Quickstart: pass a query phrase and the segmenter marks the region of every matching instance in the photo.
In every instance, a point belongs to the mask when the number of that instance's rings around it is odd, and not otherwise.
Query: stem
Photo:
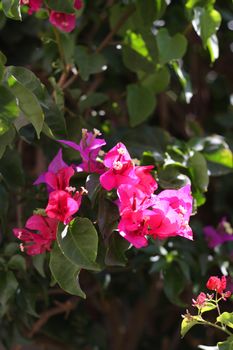
[[[62,62],[64,67],[64,72],[66,72],[67,68],[67,67],[64,51],[61,43],[60,36],[59,32],[56,27],[52,26],[54,33],[60,56]]]
[[[225,328],[223,328],[219,326],[216,324],[210,322],[203,319],[203,321],[199,321],[200,324],[212,326],[213,327],[224,332],[230,336],[232,336],[232,333],[228,330]]]

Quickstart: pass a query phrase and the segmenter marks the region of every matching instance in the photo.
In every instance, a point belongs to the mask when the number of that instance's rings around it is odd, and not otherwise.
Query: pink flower
[[[139,189],[146,194],[150,196],[158,187],[157,183],[153,177],[150,173],[154,166],[137,166],[135,169],[135,173],[138,178],[137,188]]]
[[[62,157],[62,152],[60,149],[59,151],[55,158],[53,159],[48,168],[48,171],[40,175],[36,181],[35,180],[34,185],[37,185],[42,183],[46,183],[49,193],[53,190],[66,190],[67,187],[69,187],[70,178],[74,175],[74,171],[72,167],[67,165],[63,160]]]
[[[216,276],[211,276],[207,282],[206,286],[209,290],[213,290],[220,294],[224,293],[223,292],[226,288],[226,277],[224,276],[221,277],[221,279]]]
[[[120,234],[137,248],[143,247],[147,245],[147,239],[146,237],[149,233],[148,221],[150,217],[153,212],[147,209],[152,205],[152,201],[141,191],[136,186],[125,184],[119,186],[117,193],[119,198],[118,204],[121,216],[121,219],[119,223],[118,228]]]
[[[134,167],[130,156],[124,144],[119,143],[109,151],[105,156],[104,161],[104,165],[110,169],[100,176],[100,183],[105,189],[109,191],[114,188],[118,188],[122,184],[135,184],[138,182],[138,178],[135,173],[135,167]]]
[[[48,216],[48,217],[56,219],[64,223],[64,224],[68,224],[72,219],[72,215],[76,213],[79,209],[81,202],[83,192],[75,192],[74,195],[68,192],[60,190],[50,192],[48,204],[45,210]],[[71,191],[73,190],[71,187]]]
[[[227,218],[222,218],[216,229],[214,227],[210,226],[206,226],[203,230],[208,243],[209,248],[213,248],[212,249],[229,241],[233,241],[233,229],[230,224],[226,219]]]
[[[34,13],[35,12],[39,11],[39,10],[42,6],[42,0],[20,0],[20,5],[24,5],[28,6],[29,10],[28,8],[28,14],[30,14],[30,15]]]
[[[73,141],[59,140],[58,141],[78,151],[83,161],[76,169],[78,172],[83,171],[90,173],[96,173],[101,174],[105,171],[105,167],[103,163],[97,159],[101,149],[106,143],[104,139],[96,138],[102,134],[98,130],[94,129],[94,132],[89,132],[84,128],[82,131],[82,138],[79,144],[77,144]]]
[[[204,306],[207,299],[207,297],[205,293],[201,292],[198,296],[196,300],[194,299],[192,299],[193,303],[194,308],[195,307],[202,308]]]
[[[191,193],[191,185],[187,185],[178,190],[166,190],[161,192],[157,197],[161,200],[167,201],[170,205],[170,206],[179,216],[181,220],[180,223],[180,227],[176,234],[188,239],[192,240],[193,236],[192,231],[189,225],[190,215],[191,217],[192,211],[192,203],[193,201]]]
[[[83,5],[83,0],[75,0],[74,4],[74,8],[78,10],[82,9]]]
[[[76,18],[75,14],[70,14],[59,12],[53,11],[53,9],[50,13],[49,19],[50,23],[62,31],[66,32],[70,32],[75,28],[76,24]]]
[[[18,228],[13,229],[14,235],[19,239],[26,243],[20,245],[21,251],[26,249],[27,255],[34,255],[41,254],[46,251],[50,251],[52,242],[56,239],[56,234],[58,222],[56,219],[54,219],[39,215],[32,215],[27,221],[25,225],[26,229],[22,229]],[[36,233],[28,230],[38,231]]]

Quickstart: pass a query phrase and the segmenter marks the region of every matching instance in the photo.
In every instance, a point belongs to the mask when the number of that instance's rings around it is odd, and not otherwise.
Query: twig
[[[126,11],[122,17],[119,20],[115,26],[104,39],[96,50],[96,53],[99,53],[106,47],[113,37],[118,31],[121,27],[126,21],[134,12],[135,11],[135,7],[130,7],[128,11]]]
[[[121,27],[126,21],[133,13],[135,10],[135,8],[134,7],[130,7],[128,11],[124,13],[124,14],[119,20],[115,26],[103,40],[100,44],[98,48],[96,49],[95,53],[100,53],[109,43],[113,37],[118,31]],[[78,75],[74,75],[64,83],[62,87],[64,88],[62,89],[66,89],[75,82],[78,77]]]
[[[56,301],[56,306],[48,310],[43,312],[40,316],[39,320],[35,322],[27,336],[29,337],[27,338],[32,338],[35,334],[39,332],[42,327],[47,323],[50,318],[56,315],[60,314],[65,313],[66,317],[68,316],[71,311],[75,309],[80,300],[80,298],[76,297],[74,297],[63,303],[57,302]]]

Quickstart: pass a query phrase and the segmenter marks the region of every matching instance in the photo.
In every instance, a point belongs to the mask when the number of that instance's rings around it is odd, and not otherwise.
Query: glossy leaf
[[[98,269],[98,265],[95,263],[97,255],[98,245],[98,236],[95,228],[89,219],[85,218],[78,218],[73,219],[70,224],[64,227],[64,225],[60,225],[58,230],[57,237],[58,243],[61,250],[66,257],[73,263],[77,265],[81,268],[89,269],[94,270]]]
[[[21,20],[20,4],[20,0],[2,0],[2,8],[6,16],[13,19],[17,20]]]
[[[85,293],[81,289],[79,283],[79,276],[81,268],[73,263],[68,259],[64,255],[57,244],[55,244],[52,250],[50,257],[50,264],[49,264],[51,272],[55,280],[59,285],[63,289],[67,292],[71,294],[79,296],[85,299]]]
[[[167,29],[163,28],[158,31],[156,38],[158,46],[159,52],[159,59],[161,64],[164,64],[170,62],[170,61],[182,58],[186,51],[187,47],[187,41],[185,37],[180,33],[175,34],[173,37],[170,36]]]
[[[135,84],[130,84],[127,88],[127,103],[129,114],[130,120],[130,124],[133,128],[134,127],[140,124],[146,120],[153,112],[156,106],[156,99],[153,93],[146,87]]]

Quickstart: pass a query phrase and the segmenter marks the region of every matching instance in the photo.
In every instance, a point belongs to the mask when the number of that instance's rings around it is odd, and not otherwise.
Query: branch
[[[57,302],[55,302],[56,306],[48,310],[43,312],[40,316],[39,320],[35,322],[27,336],[29,337],[27,338],[32,338],[35,334],[39,332],[42,327],[47,323],[50,318],[56,315],[60,314],[65,313],[66,318],[67,317],[71,311],[75,309],[81,298],[75,297],[72,298],[63,303]]]

